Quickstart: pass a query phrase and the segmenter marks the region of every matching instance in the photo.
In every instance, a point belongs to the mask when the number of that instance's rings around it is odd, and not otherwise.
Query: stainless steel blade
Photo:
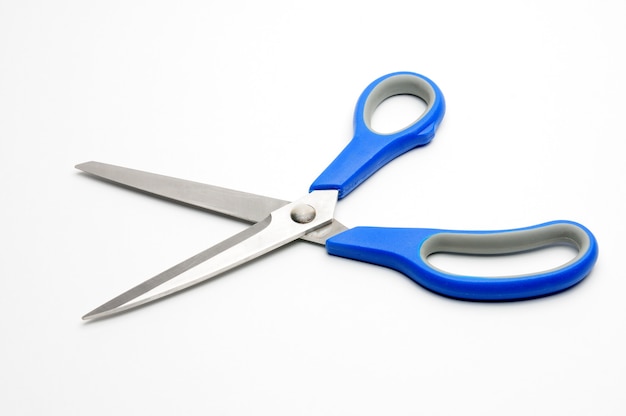
[[[138,285],[116,297],[82,317],[86,320],[105,316],[125,310],[131,307],[140,305],[139,297],[149,292],[168,281],[195,267],[257,233],[268,225],[271,217],[267,217],[266,220],[260,222],[208,249],[203,251],[184,261],[168,269],[148,280]]]
[[[349,229],[347,227],[335,219],[331,223],[327,225],[311,231],[306,234],[299,239],[304,240],[324,246],[326,245],[326,241],[333,236],[345,231]]]
[[[253,194],[176,178],[122,167],[98,162],[92,161],[76,165],[76,168],[84,172],[129,188],[185,204],[226,215],[253,223],[261,221],[273,211],[290,203],[287,201]]]
[[[115,314],[147,303],[182,290],[216,276],[297,239],[312,231],[319,229],[332,222],[334,209],[337,201],[338,192],[334,190],[313,192],[295,202],[275,210],[269,217],[238,234],[209,249],[204,251],[152,278],[106,303],[84,316],[83,319],[95,319]]]
[[[288,204],[288,201],[201,183],[162,175],[94,161],[77,164],[76,168],[91,175],[125,187],[169,200],[225,215],[251,223],[255,223],[263,220],[273,211]],[[301,239],[318,244],[324,245],[327,238],[348,229],[335,219],[331,224],[302,236]]]

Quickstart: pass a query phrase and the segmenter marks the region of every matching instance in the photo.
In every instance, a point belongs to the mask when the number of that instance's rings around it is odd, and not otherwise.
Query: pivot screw
[[[316,215],[316,211],[312,206],[305,204],[299,204],[292,209],[291,214],[291,218],[294,222],[302,224],[310,223],[314,219]]]

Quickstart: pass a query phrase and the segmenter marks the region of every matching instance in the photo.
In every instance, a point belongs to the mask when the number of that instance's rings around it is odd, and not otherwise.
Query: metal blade
[[[273,211],[290,203],[282,200],[229,189],[171,177],[108,164],[93,161],[76,165],[76,168],[94,176],[140,191],[185,204],[226,215],[253,223],[261,221]]]
[[[115,314],[147,303],[190,287],[225,272],[297,239],[309,232],[323,227],[331,222],[338,192],[334,191],[315,191],[296,201],[271,213],[269,217],[221,243],[190,258],[124,293],[85,315],[83,319],[95,319]]]
[[[347,227],[335,219],[331,223],[318,229],[310,231],[299,239],[304,240],[324,246],[326,245],[326,240],[349,229]]]
[[[125,187],[176,202],[218,213],[253,223],[261,221],[273,211],[288,204],[288,201],[201,183],[99,162],[91,161],[74,166],[79,170],[94,176]],[[301,239],[318,244],[324,245],[327,239],[347,229],[344,225],[335,220],[331,224],[302,236]]]
[[[254,235],[266,227],[269,224],[270,216],[264,221],[260,222],[208,249],[203,251],[188,259],[168,269],[148,280],[123,293],[83,316],[84,320],[106,316],[114,313],[121,312],[132,307],[137,306],[158,298],[148,299],[144,298],[142,303],[140,297],[148,293],[154,289],[187,271],[195,267],[246,239]]]

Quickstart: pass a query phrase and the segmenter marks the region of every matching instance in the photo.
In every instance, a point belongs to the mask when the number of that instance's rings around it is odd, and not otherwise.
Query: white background
[[[624,274],[624,184],[626,3],[622,1],[276,1],[0,1],[0,190],[2,197],[0,275],[0,413],[7,415],[107,415],[116,414],[245,415],[626,415],[626,278]],[[291,200],[305,194],[309,185],[351,138],[353,105],[365,86],[380,75],[401,70],[415,71],[434,79],[447,97],[447,113],[434,141],[385,167],[338,205],[337,217],[348,226],[362,225],[475,229],[515,228],[561,218],[579,221],[595,232],[601,252],[594,271],[583,283],[559,295],[525,302],[486,304],[452,300],[427,291],[395,271],[329,256],[315,244],[296,243],[193,290],[115,318],[84,324],[81,316],[115,295],[244,228],[243,224],[112,186],[79,173],[72,166],[91,159]],[[541,256],[520,262],[534,265],[547,260]]]

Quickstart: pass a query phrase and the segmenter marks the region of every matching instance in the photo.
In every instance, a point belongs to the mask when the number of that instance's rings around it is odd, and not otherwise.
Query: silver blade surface
[[[84,172],[133,189],[185,204],[219,213],[253,223],[261,221],[273,211],[290,203],[287,201],[253,194],[176,178],[122,167],[98,162],[92,161],[76,165],[76,168]]]
[[[143,303],[140,297],[172,279],[197,266],[255,234],[266,227],[269,222],[269,217],[264,221],[260,222],[208,249],[203,251],[188,259],[170,268],[114,298],[82,317],[86,320],[106,316],[123,311],[142,304],[152,299],[144,298]]]
[[[206,210],[222,214],[251,223],[262,221],[273,211],[288,204],[288,201],[201,183],[143,171],[123,167],[94,161],[90,161],[74,166],[78,169],[93,176],[145,193]],[[331,224],[306,234],[300,239],[323,245],[326,239],[348,229],[335,219]]]
[[[338,192],[334,190],[313,192],[295,202],[274,211],[267,218],[230,238],[190,258],[120,295],[85,315],[83,319],[92,319],[106,317],[147,303],[190,287],[227,271],[299,238],[310,232],[332,223]]]

